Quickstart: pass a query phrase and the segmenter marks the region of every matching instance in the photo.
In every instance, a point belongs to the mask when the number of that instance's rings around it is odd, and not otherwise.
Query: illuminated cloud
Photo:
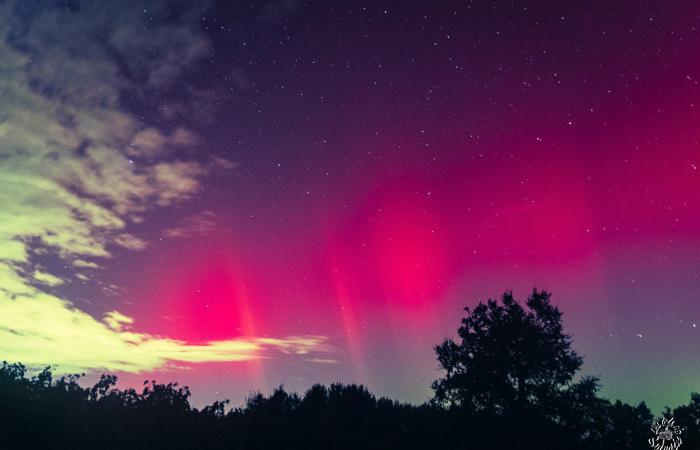
[[[329,350],[324,337],[317,336],[290,337],[283,339],[261,338],[249,338],[214,341],[199,345],[191,345],[181,341],[130,331],[133,319],[115,311],[110,312],[100,321],[74,307],[69,303],[56,297],[33,289],[26,295],[10,296],[0,290],[0,353],[4,359],[22,362],[30,366],[53,365],[57,373],[68,373],[97,370],[132,372],[139,372],[176,366],[183,363],[244,361],[269,357],[275,352],[300,355]]]
[[[231,167],[231,163],[220,158],[207,162],[184,159],[174,150],[200,143],[196,135],[180,125],[170,133],[151,126],[124,109],[120,101],[125,91],[137,97],[168,87],[209,51],[209,42],[188,23],[188,15],[157,22],[169,12],[154,5],[145,15],[143,5],[86,2],[75,9],[46,6],[27,16],[17,13],[22,2],[0,2],[0,352],[2,358],[32,365],[56,365],[59,371],[110,370],[136,372],[167,366],[170,362],[239,361],[265,357],[271,350],[300,354],[327,349],[321,337],[225,340],[196,345],[131,330],[133,319],[113,310],[100,321],[49,290],[65,281],[39,268],[33,257],[39,251],[57,256],[76,268],[98,268],[95,258],[109,258],[116,249],[143,250],[149,244],[128,230],[132,223],[142,221],[142,213],[155,207],[164,207],[191,198],[200,189],[200,179],[213,169]]]
[[[35,280],[45,285],[50,286],[57,286],[63,284],[64,280],[49,273],[36,270],[33,276]]]
[[[72,262],[73,266],[81,268],[97,268],[101,267],[98,264],[91,261],[87,261],[79,259],[76,260]]]

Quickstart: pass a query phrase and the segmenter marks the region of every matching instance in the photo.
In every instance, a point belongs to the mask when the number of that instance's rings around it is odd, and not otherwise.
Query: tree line
[[[467,309],[455,339],[447,339],[434,348],[444,375],[433,383],[434,397],[422,405],[412,405],[373,395],[364,386],[351,384],[314,385],[302,395],[286,392],[282,386],[268,396],[258,393],[250,396],[243,406],[231,408],[226,399],[198,409],[189,404],[190,390],[175,383],[161,384],[149,380],[139,389],[116,389],[117,376],[103,375],[92,387],[81,386],[79,374],[54,379],[49,367],[32,376],[23,364],[3,362],[0,371],[0,449],[14,450],[44,448],[80,450],[101,449],[240,449],[244,450],[399,449],[589,449],[594,450],[648,449],[655,417],[644,403],[632,405],[599,397],[600,380],[579,374],[583,360],[572,348],[571,339],[562,328],[562,315],[547,292],[534,290],[522,305],[507,291],[499,301],[489,300]],[[674,417],[684,448],[700,449],[700,394],[692,393],[689,404],[664,411],[663,417]],[[678,437],[669,429],[656,442]]]

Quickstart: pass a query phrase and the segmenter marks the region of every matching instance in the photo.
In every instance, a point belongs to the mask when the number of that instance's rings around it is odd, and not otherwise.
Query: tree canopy
[[[562,313],[550,301],[551,296],[548,292],[534,290],[527,300],[525,308],[514,299],[512,292],[506,292],[500,302],[489,300],[485,303],[480,303],[473,309],[465,308],[467,315],[463,318],[458,331],[459,341],[447,339],[435,348],[438,360],[447,375],[433,383],[436,400],[446,405],[453,405],[502,414],[550,405],[572,381],[584,361],[571,347],[571,338],[563,332]]]

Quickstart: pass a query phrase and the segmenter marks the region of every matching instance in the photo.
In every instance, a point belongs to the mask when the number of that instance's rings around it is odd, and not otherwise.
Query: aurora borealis
[[[166,2],[0,1],[0,358],[36,366],[55,365],[60,372],[117,373],[124,383],[174,379],[192,386],[195,403],[227,397],[238,403],[249,391],[284,385],[292,390],[333,381],[364,383],[377,393],[416,403],[427,399],[438,370],[431,346],[455,332],[464,307],[511,289],[520,297],[536,286],[553,292],[577,351],[585,357],[584,373],[600,376],[605,396],[631,402],[646,400],[653,409],[685,403],[691,390],[700,391],[700,329],[700,110],[700,5],[695,2],[584,3],[578,2]]]

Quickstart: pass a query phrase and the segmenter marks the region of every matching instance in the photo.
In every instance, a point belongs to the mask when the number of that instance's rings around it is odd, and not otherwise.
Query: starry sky
[[[150,378],[181,381],[192,388],[196,405],[227,397],[237,404],[254,389],[266,392],[281,384],[292,390],[334,381],[364,383],[375,393],[414,403],[430,397],[429,382],[441,375],[431,347],[456,332],[464,307],[511,290],[522,299],[534,286],[552,291],[577,351],[585,357],[584,373],[601,376],[604,396],[629,402],[646,401],[654,410],[687,402],[700,374],[700,170],[700,5],[696,2],[379,1],[166,2],[0,1],[0,357],[37,367],[52,364],[58,372],[116,373],[126,385]]]

